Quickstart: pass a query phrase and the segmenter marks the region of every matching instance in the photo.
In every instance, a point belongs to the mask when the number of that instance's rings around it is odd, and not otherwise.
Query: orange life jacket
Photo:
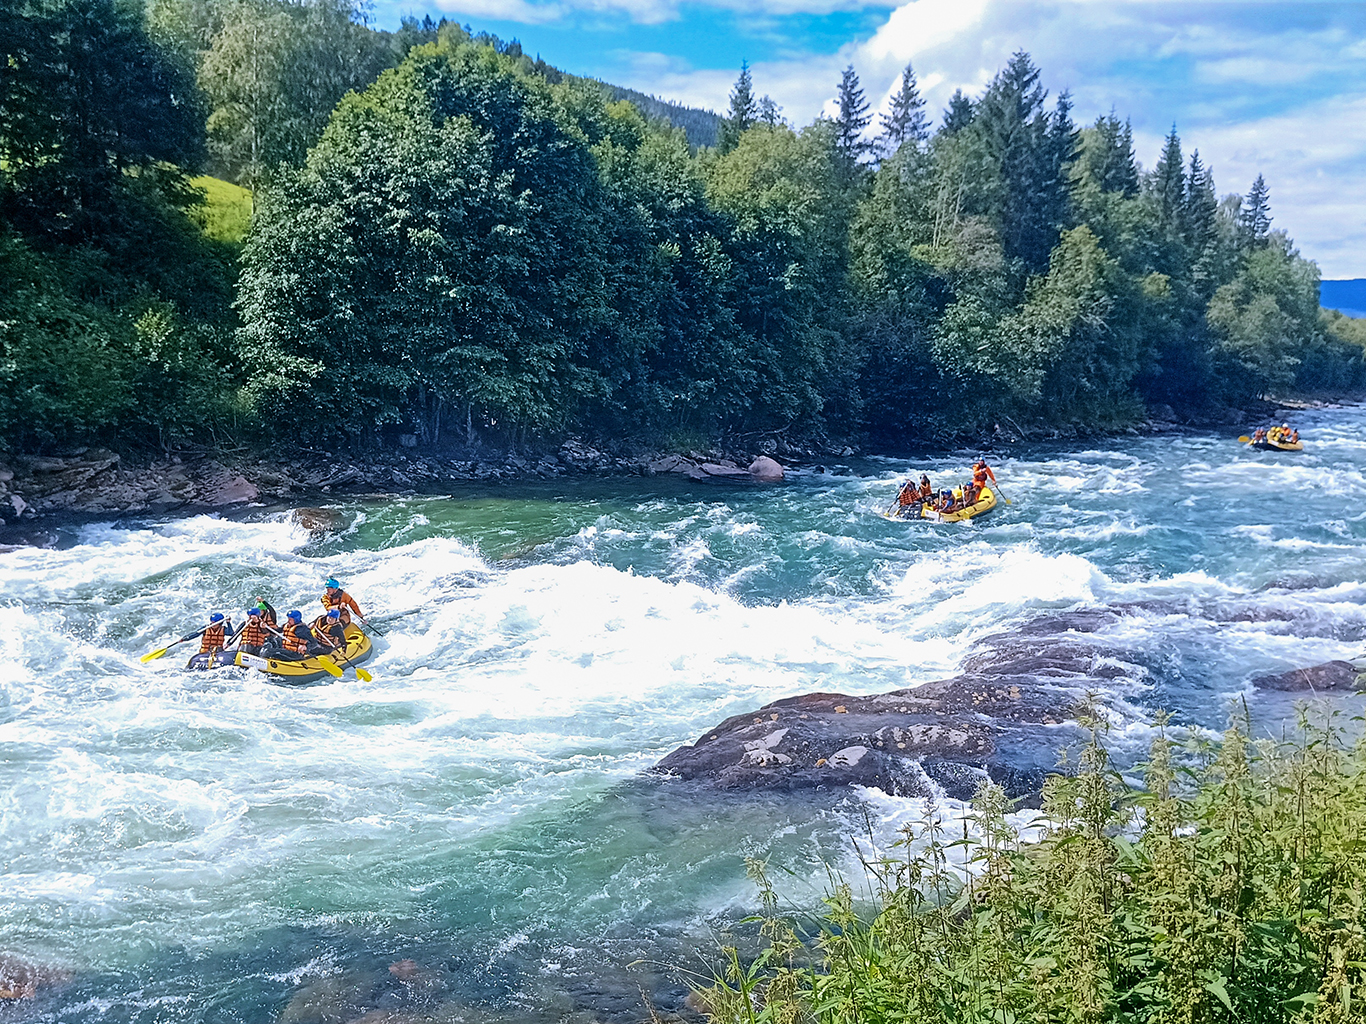
[[[296,625],[291,621],[286,626],[283,631],[282,641],[285,649],[294,654],[303,655],[308,654],[308,637],[307,628],[301,623]],[[298,630],[303,630],[304,634],[301,638],[298,634]]]
[[[898,495],[898,502],[900,506],[905,507],[911,505],[916,499],[917,493],[912,483],[908,481],[903,487]]]
[[[919,495],[922,500],[929,500],[933,498],[933,489],[927,480],[921,483],[919,490]]]
[[[359,616],[363,614],[358,605],[350,595],[342,590],[338,589],[330,596],[325,590],[320,599],[325,610],[338,609],[340,613],[340,618],[343,625],[350,625],[352,611]]]
[[[311,629],[314,635],[322,642],[329,645],[344,646],[344,632],[341,638],[335,635],[331,631],[333,627],[333,620],[329,619],[327,615],[322,615],[311,624]]]
[[[240,642],[244,646],[260,647],[266,643],[269,635],[263,625],[253,625],[249,620],[242,630],[240,637]]]
[[[226,622],[222,621],[206,628],[201,637],[200,653],[206,653],[217,650],[221,650],[226,644]]]

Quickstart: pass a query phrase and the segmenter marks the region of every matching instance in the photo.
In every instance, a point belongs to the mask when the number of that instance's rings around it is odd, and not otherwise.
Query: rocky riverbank
[[[537,454],[504,453],[466,458],[391,451],[368,453],[362,458],[315,453],[292,459],[189,452],[151,460],[130,459],[104,449],[81,449],[62,456],[19,456],[0,466],[0,526],[57,514],[118,515],[223,509],[260,502],[288,502],[320,495],[375,492],[436,491],[458,484],[524,479],[551,479],[574,475],[627,476],[677,475],[689,479],[773,484],[784,479],[784,467],[769,456],[719,451],[672,454],[644,451],[610,453],[573,438],[554,451]]]
[[[458,447],[439,451],[418,447],[416,436],[402,435],[400,448],[330,453],[297,449],[288,456],[266,451],[193,449],[157,456],[119,453],[101,448],[86,448],[50,455],[17,455],[0,462],[0,527],[56,515],[117,515],[215,510],[261,502],[293,502],[330,494],[436,492],[462,484],[583,476],[675,476],[695,480],[771,483],[783,480],[785,466],[822,467],[860,454],[852,446],[815,439],[799,444],[779,435],[753,436],[753,448],[724,443],[705,451],[667,452],[634,442],[594,443],[573,436],[558,445],[512,450]],[[1167,406],[1156,406],[1144,422],[1116,427],[1020,425],[1005,415],[985,435],[925,437],[926,447],[941,448],[964,444],[988,451],[1002,444],[1177,431],[1193,427],[1211,429],[1288,417],[1296,410],[1324,406],[1328,400],[1269,402],[1250,410],[1227,410],[1210,420],[1184,421]]]

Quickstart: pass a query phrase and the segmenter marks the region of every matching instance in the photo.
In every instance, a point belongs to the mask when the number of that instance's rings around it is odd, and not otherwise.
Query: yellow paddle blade
[[[370,682],[373,681],[373,676],[366,670],[357,667],[355,670],[357,677],[366,682]]]
[[[1249,436],[1245,435],[1241,435],[1236,439],[1241,443],[1247,443],[1251,440]]]
[[[336,678],[341,678],[343,674],[343,670],[330,660],[327,656],[323,655],[318,657],[318,663],[326,672]]]
[[[140,658],[141,663],[146,663],[164,656],[170,647],[166,647],[148,653]]]

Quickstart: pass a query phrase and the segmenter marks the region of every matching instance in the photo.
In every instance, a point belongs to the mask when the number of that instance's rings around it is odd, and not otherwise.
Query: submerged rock
[[[64,970],[33,964],[8,955],[0,955],[0,1001],[32,1000],[45,989],[53,988],[70,980],[70,974]]]

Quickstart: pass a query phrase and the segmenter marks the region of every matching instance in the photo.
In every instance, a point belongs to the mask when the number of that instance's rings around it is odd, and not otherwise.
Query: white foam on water
[[[1262,458],[1213,438],[1140,439],[1118,451],[992,461],[1013,503],[959,529],[878,518],[911,467],[899,463],[875,477],[802,474],[784,488],[556,508],[523,536],[503,523],[488,546],[534,542],[503,562],[449,521],[451,502],[410,498],[387,508],[350,509],[341,535],[317,542],[280,514],[242,523],[203,515],[146,527],[87,526],[70,549],[0,553],[0,849],[9,899],[0,903],[0,945],[50,952],[70,964],[136,964],[150,947],[219,948],[273,925],[419,919],[448,887],[452,861],[506,873],[506,905],[529,900],[532,851],[553,862],[563,896],[592,928],[618,915],[676,926],[753,906],[738,854],[784,849],[791,864],[857,864],[845,837],[871,807],[876,849],[884,852],[922,806],[869,791],[834,813],[756,811],[694,835],[594,837],[551,828],[576,813],[591,821],[606,792],[724,718],[800,692],[876,693],[952,675],[979,640],[1050,614],[1107,606],[1124,612],[1099,630],[1111,740],[1121,752],[1138,752],[1152,739],[1148,716],[1156,703],[1182,699],[1192,715],[1244,693],[1255,675],[1359,654],[1366,645],[1366,599],[1353,532],[1366,487],[1350,431],[1322,428],[1313,443],[1348,461],[1326,479],[1316,451],[1298,463]],[[137,656],[199,627],[212,609],[237,617],[254,596],[314,613],[323,578],[335,575],[384,628],[365,683],[354,675],[318,688],[273,687],[253,673],[184,671],[192,642],[145,666]],[[1288,522],[1278,493],[1338,498],[1324,524]],[[566,866],[591,842],[602,843],[591,885]],[[958,480],[971,460],[948,458],[926,463],[933,480]],[[940,802],[954,828],[966,811]],[[532,934],[519,923],[499,941]]]

